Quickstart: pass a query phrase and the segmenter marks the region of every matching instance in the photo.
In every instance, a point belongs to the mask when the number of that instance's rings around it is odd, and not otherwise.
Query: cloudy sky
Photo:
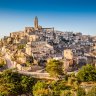
[[[33,22],[35,16],[38,16],[39,20],[39,24],[43,26],[44,27],[55,27],[56,30],[66,31],[81,32],[84,34],[92,35],[96,35],[96,0],[0,0],[0,37],[2,37],[6,35],[9,35],[10,32],[13,32],[23,30],[25,26],[34,26]]]

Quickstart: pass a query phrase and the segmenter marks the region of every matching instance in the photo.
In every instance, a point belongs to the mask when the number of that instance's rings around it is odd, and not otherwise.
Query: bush
[[[79,71],[77,75],[78,80],[82,81],[86,81],[84,82],[89,81],[96,81],[96,68],[93,66],[88,64],[88,65],[82,67]]]

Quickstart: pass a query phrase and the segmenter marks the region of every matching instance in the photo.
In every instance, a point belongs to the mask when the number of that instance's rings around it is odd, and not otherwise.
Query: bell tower
[[[38,17],[36,16],[34,20],[34,28],[37,29],[38,29]]]

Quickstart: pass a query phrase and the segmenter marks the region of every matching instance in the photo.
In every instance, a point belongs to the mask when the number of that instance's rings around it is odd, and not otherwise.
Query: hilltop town
[[[45,67],[47,62],[51,59],[60,60],[63,62],[64,66],[64,71],[74,71],[86,64],[91,64],[96,66],[96,36],[84,35],[82,33],[78,32],[79,33],[67,32],[63,32],[54,30],[54,27],[50,28],[44,28],[38,24],[38,19],[39,18],[35,17],[34,22],[34,27],[25,27],[24,31],[10,33],[10,36],[6,36],[2,39],[0,41],[0,50],[6,54],[8,58],[9,56],[11,60],[14,64],[14,68],[15,67],[20,70],[24,70],[29,71],[27,70],[33,71],[37,71],[35,70],[41,69]],[[37,66],[36,69],[32,68],[32,66]]]
[[[10,36],[6,36],[0,40],[0,96],[52,96],[95,96],[96,92],[96,36],[84,35],[82,33],[78,32],[77,33],[71,32],[63,32],[55,30],[54,31],[54,27],[48,28],[44,28],[38,24],[38,19],[39,18],[35,17],[34,22],[34,27],[25,27],[24,31],[14,32],[10,33]]]

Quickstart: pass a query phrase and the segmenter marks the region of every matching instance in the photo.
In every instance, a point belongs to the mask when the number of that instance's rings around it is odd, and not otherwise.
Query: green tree
[[[47,86],[46,82],[42,82],[38,81],[35,85],[34,87],[33,85],[33,95],[36,96],[48,96],[49,93],[50,95],[48,88],[48,84]]]
[[[20,82],[20,79],[21,75],[17,72],[16,72],[12,69],[7,69],[9,70],[5,70],[2,75],[2,76],[6,82],[7,83],[15,83],[15,84]]]
[[[84,89],[80,87],[79,87],[77,91],[77,96],[85,96],[86,94]]]
[[[87,65],[82,67],[79,71],[77,75],[78,80],[87,82],[88,81],[96,81],[96,68],[93,66],[89,64]]]
[[[47,72],[52,76],[57,77],[58,77],[58,76],[63,74],[63,70],[62,67],[63,63],[58,60],[51,60],[47,63],[46,68]]]
[[[70,90],[70,87],[65,85],[65,81],[55,81],[51,82],[49,86],[51,94],[51,96],[63,96],[60,94],[64,94],[62,92],[66,90]]]
[[[20,83],[20,77],[22,76],[20,74],[18,74],[18,72],[13,72],[13,70],[7,70],[3,72],[0,77],[0,89],[3,89],[0,91],[0,95],[2,93],[2,94],[14,94],[14,96],[17,96],[17,94],[21,94],[22,93],[22,87]],[[4,96],[11,96],[11,95],[4,95]],[[6,90],[5,89],[6,89]],[[3,91],[2,90],[3,90]],[[4,91],[5,90],[5,91]]]
[[[32,88],[32,87],[35,83],[36,80],[34,78],[26,76],[21,76],[21,80],[20,83],[22,87],[22,91],[25,93],[31,92]]]

